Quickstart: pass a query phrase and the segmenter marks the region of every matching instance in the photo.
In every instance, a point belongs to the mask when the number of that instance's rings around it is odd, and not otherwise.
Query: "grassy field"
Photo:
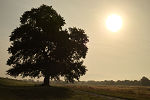
[[[52,86],[48,87],[36,86],[40,84],[36,84],[32,82],[19,81],[15,80],[7,79],[0,78],[0,100],[117,100],[115,99],[121,100],[125,99],[126,100],[150,100],[150,87],[142,87],[116,86],[102,86],[78,85],[59,85],[53,84]]]
[[[79,85],[81,86],[73,85],[69,85],[66,87],[70,88],[74,89],[73,88],[78,90],[85,91],[92,93],[103,95],[107,96],[120,98],[130,100],[150,100],[150,87],[136,86],[107,86],[109,85],[105,86],[83,86]]]
[[[105,99],[91,95],[90,95],[86,93],[82,93],[72,89],[61,86],[52,86],[48,87],[38,86],[40,84],[37,84],[30,82],[21,81],[9,79],[0,78],[0,100],[105,100]]]

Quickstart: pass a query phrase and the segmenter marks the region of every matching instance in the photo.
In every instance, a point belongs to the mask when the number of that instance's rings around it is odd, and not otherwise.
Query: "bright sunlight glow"
[[[120,16],[114,14],[110,16],[109,15],[106,21],[106,27],[112,32],[117,32],[122,26],[122,20]]]

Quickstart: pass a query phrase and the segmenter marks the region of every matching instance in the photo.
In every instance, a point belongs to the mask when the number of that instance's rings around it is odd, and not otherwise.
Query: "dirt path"
[[[116,97],[108,96],[95,93],[91,92],[84,91],[78,90],[75,91],[82,93],[85,93],[89,95],[100,97],[107,100],[126,100],[128,99],[124,99]]]

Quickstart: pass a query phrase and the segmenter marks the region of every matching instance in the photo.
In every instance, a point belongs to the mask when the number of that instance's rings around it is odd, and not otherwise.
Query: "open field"
[[[77,91],[79,90],[74,90],[70,88],[68,88],[61,86],[53,86],[47,87],[37,86],[40,84],[29,82],[21,81],[9,79],[0,78],[0,100],[106,100],[101,97],[99,97],[92,95],[91,95],[87,93]]]
[[[120,98],[128,100],[150,100],[150,87],[136,86],[107,86],[109,85],[105,86],[90,86],[90,85],[88,86],[70,85],[66,87],[70,88],[75,89],[88,92],[91,93],[93,93],[99,95],[103,95],[107,96]]]
[[[0,79],[0,100],[150,100],[150,87],[144,87],[126,86],[101,86],[79,85],[59,85],[53,84],[53,85],[49,87],[46,87],[36,86],[40,84],[38,84],[30,82],[19,81],[7,79]]]

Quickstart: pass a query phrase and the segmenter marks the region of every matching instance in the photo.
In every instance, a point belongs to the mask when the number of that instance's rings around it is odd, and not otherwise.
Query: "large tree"
[[[14,77],[18,76],[27,77],[27,76],[34,77],[39,77],[43,76],[44,78],[44,85],[49,85],[49,80],[56,79],[57,81],[60,77],[64,77],[65,80],[69,82],[74,82],[75,80],[79,80],[80,76],[84,75],[85,74],[87,70],[85,66],[83,65],[83,61],[86,56],[87,51],[88,49],[86,45],[87,42],[89,41],[87,36],[83,30],[75,27],[66,29],[61,28],[65,25],[65,20],[50,6],[43,5],[38,8],[32,8],[31,11],[27,11],[21,16],[20,21],[21,25],[17,28],[11,33],[10,38],[11,45],[8,49],[9,54],[11,54],[11,55],[7,62],[7,65],[12,66],[6,73]]]
[[[146,86],[150,86],[150,81],[147,77],[143,76],[141,80],[140,79],[141,85]]]

